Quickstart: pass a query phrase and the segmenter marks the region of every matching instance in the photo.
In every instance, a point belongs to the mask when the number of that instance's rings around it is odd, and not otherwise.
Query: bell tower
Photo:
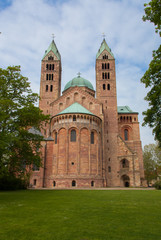
[[[43,109],[44,114],[50,114],[49,106],[51,102],[52,102],[57,99],[60,95],[61,91],[61,56],[53,39],[50,45],[47,50],[46,50],[41,62],[41,72],[40,91],[40,97],[39,106],[42,111]]]
[[[119,176],[118,178],[119,165],[117,159],[117,148],[118,126],[117,101],[116,86],[115,60],[113,53],[107,44],[105,38],[104,38],[96,56],[96,96],[98,100],[102,103],[103,107],[104,122],[103,147],[103,161],[104,165],[105,177],[107,181],[105,186],[119,186]]]

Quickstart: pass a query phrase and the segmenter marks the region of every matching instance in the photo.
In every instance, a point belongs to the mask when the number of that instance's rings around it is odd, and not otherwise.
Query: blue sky
[[[6,8],[12,4],[12,1],[10,0],[0,0],[0,11],[1,11]]]
[[[106,36],[106,40],[114,55],[116,60],[117,93],[118,105],[127,105],[134,111],[138,111],[141,125],[143,121],[142,112],[147,109],[148,105],[144,100],[147,92],[140,80],[147,68],[152,58],[152,51],[158,48],[160,40],[155,31],[153,24],[149,22],[143,22],[142,17],[144,13],[144,6],[145,0],[63,0],[7,0],[9,1],[0,0],[0,32],[3,32],[0,36],[0,67],[5,68],[9,65],[21,65],[23,75],[29,78],[33,91],[39,93],[39,88],[41,64],[41,60],[52,39],[52,33],[56,34],[55,41],[61,55],[62,61],[62,90],[67,82],[76,76],[78,72],[81,72],[83,77],[91,81],[95,88],[95,64],[96,54],[102,42],[102,33],[104,32]],[[140,126],[141,137],[143,145],[154,142],[151,129]]]

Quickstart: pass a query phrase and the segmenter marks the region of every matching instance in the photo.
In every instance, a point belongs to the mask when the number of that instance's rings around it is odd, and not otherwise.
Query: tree
[[[144,83],[146,88],[150,88],[150,89],[145,98],[146,102],[147,100],[149,104],[149,108],[148,110],[143,112],[144,118],[144,122],[142,126],[147,125],[152,128],[153,128],[153,134],[155,135],[155,139],[158,141],[160,149],[161,147],[161,44],[158,49],[159,50],[153,51],[153,59],[149,65],[149,69],[145,72],[144,76],[141,78],[141,82]],[[155,0],[151,0],[149,3],[144,5],[145,7],[145,16],[143,16],[143,21],[149,20],[149,21],[154,23],[156,31],[157,33],[158,31],[161,37],[161,17],[160,19],[161,11],[161,1]]]
[[[145,15],[143,17],[143,21],[149,20],[149,21],[154,23],[156,32],[158,33],[158,31],[161,37],[161,16],[160,18],[161,14],[161,1],[159,0],[151,0],[148,4],[144,4],[145,7],[144,12],[145,10]]]
[[[44,138],[39,134],[35,134],[28,129],[32,127],[38,131],[43,125],[44,121],[47,121],[49,117],[44,115],[40,109],[35,106],[39,98],[37,94],[33,93],[30,88],[30,84],[27,78],[22,76],[21,73],[20,66],[16,66],[14,67],[9,67],[5,69],[0,68],[0,176],[14,176],[22,178],[31,170],[31,166],[35,164],[38,168],[41,164],[41,151],[38,150],[41,148],[41,142]]]
[[[161,174],[161,150],[158,146],[157,144],[149,144],[144,146],[143,155],[144,164],[145,172],[145,177],[147,181],[148,185],[149,185],[152,180],[157,180],[157,178],[159,178]]]

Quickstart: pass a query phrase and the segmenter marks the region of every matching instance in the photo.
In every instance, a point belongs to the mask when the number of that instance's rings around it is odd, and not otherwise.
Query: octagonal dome
[[[71,87],[76,87],[74,86],[82,87],[86,87],[94,91],[93,84],[92,86],[91,82],[79,76],[75,78],[74,78],[67,83],[64,88],[64,91]]]

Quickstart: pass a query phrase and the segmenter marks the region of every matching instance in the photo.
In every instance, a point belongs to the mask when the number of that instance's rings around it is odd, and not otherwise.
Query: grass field
[[[38,190],[30,190],[26,191],[0,192],[0,240],[53,240],[112,240],[144,240],[161,240],[161,191],[125,190],[112,190],[108,191],[102,190],[96,190],[92,191],[88,190],[46,190],[42,191]]]

